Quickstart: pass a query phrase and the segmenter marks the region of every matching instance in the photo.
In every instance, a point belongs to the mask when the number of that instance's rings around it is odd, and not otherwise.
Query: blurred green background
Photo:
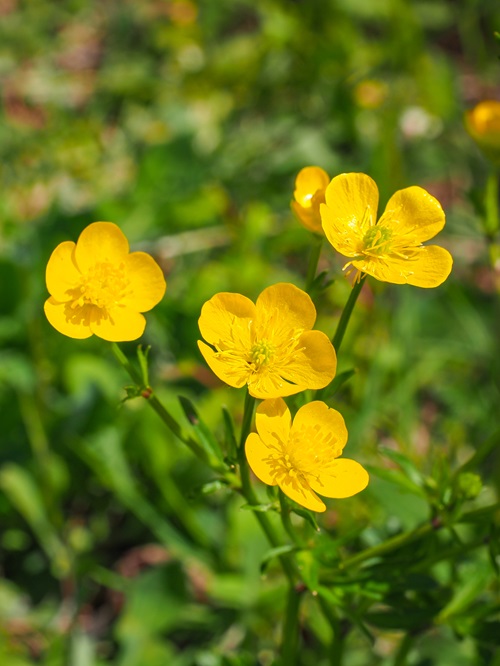
[[[237,496],[207,484],[215,477],[178,444],[143,400],[120,404],[128,379],[114,361],[108,344],[98,339],[70,340],[53,330],[43,316],[45,265],[54,247],[97,219],[117,222],[135,248],[152,252],[166,273],[168,288],[164,301],[150,314],[143,342],[151,345],[152,384],[179,416],[178,394],[195,400],[205,421],[222,437],[221,404],[240,420],[244,393],[219,385],[197,352],[197,321],[202,303],[218,291],[237,291],[254,299],[264,287],[281,280],[303,287],[311,238],[289,212],[296,174],[305,165],[320,165],[332,176],[349,171],[367,172],[379,183],[382,205],[395,190],[418,183],[439,199],[447,214],[447,227],[437,240],[455,256],[454,272],[442,288],[427,290],[368,282],[357,307],[340,356],[339,370],[357,369],[332,402],[344,414],[350,434],[347,454],[371,468],[370,488],[356,498],[330,503],[315,544],[335,558],[349,540],[364,548],[427,520],[442,500],[451,472],[492,436],[499,439],[499,272],[491,268],[481,224],[481,196],[490,167],[463,129],[463,111],[479,100],[498,96],[500,7],[492,0],[199,0],[70,0],[63,2],[0,0],[0,412],[1,416],[0,479],[0,664],[7,666],[102,666],[269,666],[276,663],[276,642],[283,613],[283,581],[275,560],[260,573],[268,547],[253,516]],[[360,612],[391,606],[409,618],[405,605],[416,599],[428,622],[418,625],[408,664],[450,666],[499,664],[500,598],[494,563],[499,553],[482,547],[433,569],[388,591],[374,579],[345,592],[346,605]],[[359,630],[347,637],[348,666],[393,664],[404,625],[372,621],[372,642]],[[320,298],[318,326],[330,336],[350,290],[341,273],[343,260],[325,246],[319,266],[337,280]],[[320,666],[330,663],[317,647],[329,631],[310,597],[301,609],[310,626],[303,632],[300,664]],[[495,503],[500,479],[499,455],[493,452],[473,470],[485,483],[470,509]],[[474,524],[456,535],[458,542],[476,534]],[[133,356],[136,344],[122,345]]]

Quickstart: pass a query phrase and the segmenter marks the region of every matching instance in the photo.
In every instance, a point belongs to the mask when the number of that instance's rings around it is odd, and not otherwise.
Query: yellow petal
[[[391,197],[381,218],[379,224],[391,229],[395,236],[406,236],[409,246],[412,242],[421,243],[434,237],[445,226],[445,215],[440,203],[423,188],[417,186],[413,186],[397,192]]]
[[[46,273],[46,284],[49,292],[58,302],[65,302],[70,300],[74,297],[68,291],[78,285],[81,279],[81,275],[73,259],[75,246],[75,242],[67,241],[58,245],[52,253],[47,264]]]
[[[215,295],[203,305],[198,323],[203,338],[211,344],[227,346],[249,351],[251,346],[250,323],[256,316],[255,304],[249,299],[240,294],[223,292]]]
[[[338,252],[347,256],[356,256],[362,239],[369,227],[376,223],[379,196],[376,184],[368,175],[360,173],[340,174],[332,180],[326,189],[325,195],[326,203],[321,205],[320,211],[324,233],[329,241]]]
[[[312,207],[303,207],[295,201],[291,201],[291,208],[301,223],[310,231],[319,234],[323,234],[323,232],[319,210],[317,211]]]
[[[135,340],[140,337],[144,332],[146,321],[143,315],[135,311],[123,306],[116,306],[108,312],[96,307],[91,312],[90,330],[95,334],[102,339],[115,342]]]
[[[290,383],[280,376],[277,372],[273,372],[261,370],[261,371],[250,375],[248,379],[248,388],[250,395],[256,398],[264,400],[269,399],[274,399],[293,395],[305,389],[305,387],[294,383]]]
[[[81,307],[72,308],[70,303],[60,303],[52,297],[47,299],[44,305],[44,310],[49,323],[59,332],[69,337],[77,339],[84,339],[91,336],[90,324],[91,312],[95,306],[89,305],[85,305]]]
[[[408,284],[424,288],[431,288],[436,287],[443,283],[449,275],[452,269],[453,259],[448,251],[438,246],[424,246],[415,250],[413,259],[401,259],[397,257],[391,257],[383,262],[377,260],[353,262],[354,267],[374,277],[379,280],[396,284]]]
[[[256,411],[256,427],[260,437],[265,443],[268,448],[268,456],[271,448],[281,453],[282,448],[282,444],[287,444],[291,426],[291,414],[285,402],[281,398],[264,400],[259,406]]]
[[[313,511],[319,512],[323,512],[326,510],[326,506],[305,481],[298,477],[296,478],[287,477],[285,481],[280,483],[279,486],[284,493],[293,500],[302,506]]]
[[[273,339],[276,333],[288,329],[311,329],[316,319],[316,309],[309,295],[300,289],[289,283],[278,283],[267,288],[261,293],[256,302],[257,319],[256,336]]]
[[[368,484],[369,476],[366,470],[357,462],[349,459],[342,458],[334,462],[333,466],[326,467],[324,471],[320,471],[318,480],[310,481],[311,488],[323,496],[331,498],[345,498],[353,496],[363,490]]]
[[[323,388],[331,382],[335,376],[337,363],[336,354],[332,344],[326,334],[320,331],[305,331],[300,337],[297,351],[292,353],[280,369],[280,374],[282,378],[297,385],[298,390]]]
[[[323,190],[328,186],[330,179],[328,175],[322,168],[315,166],[310,166],[302,169],[298,174],[296,178],[294,196],[296,202],[301,206],[305,208],[311,205],[314,194],[319,190]]]
[[[97,263],[104,262],[108,262],[113,265],[119,265],[126,257],[129,251],[129,245],[125,236],[116,224],[109,222],[95,222],[86,227],[80,235],[75,248],[75,260],[78,267],[82,272],[86,271]]]
[[[135,252],[128,255],[125,260],[125,269],[127,278],[130,280],[130,287],[131,293],[124,298],[122,304],[138,312],[145,312],[150,310],[163,298],[166,288],[166,283],[162,270],[156,262],[149,254],[142,252]]]
[[[202,341],[198,341],[198,346],[206,362],[217,377],[229,385],[236,388],[241,388],[247,383],[250,372],[248,364],[242,359],[241,362],[236,361],[230,362],[226,360],[219,360],[215,351]]]
[[[272,473],[272,468],[266,459],[269,459],[270,451],[266,445],[256,433],[251,433],[248,437],[245,444],[245,452],[250,467],[254,474],[262,481],[268,485],[276,485],[276,474]]]
[[[331,458],[332,460],[340,455],[347,441],[348,435],[344,420],[342,416],[337,410],[330,408],[323,401],[313,401],[305,405],[299,409],[294,419],[291,431],[291,437],[295,434],[300,437],[300,433],[315,431],[315,443],[305,441],[304,446],[321,446],[322,450],[326,447],[331,448]],[[322,451],[322,456],[327,454]]]

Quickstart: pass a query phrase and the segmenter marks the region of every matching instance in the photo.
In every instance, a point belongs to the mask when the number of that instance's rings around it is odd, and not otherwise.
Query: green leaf
[[[276,503],[269,503],[265,504],[264,503],[260,504],[253,505],[249,504],[245,504],[240,507],[241,509],[253,511],[257,512],[278,511],[278,507],[277,507]]]
[[[443,623],[453,616],[464,612],[468,607],[476,602],[480,594],[484,591],[489,579],[491,578],[491,570],[486,566],[478,566],[475,564],[466,567],[462,573],[462,581],[457,587],[454,595],[446,606],[439,613],[439,621]]]
[[[306,520],[312,526],[315,531],[319,532],[320,529],[316,520],[314,512],[307,510],[309,509],[295,507],[291,507],[291,512],[295,513]]]
[[[40,544],[50,560],[53,568],[54,575],[58,577],[66,577],[71,565],[69,552],[62,542],[47,515],[42,494],[35,480],[26,470],[15,464],[11,463],[3,466],[0,471],[0,487],[11,502],[28,523],[37,537]]]
[[[340,373],[339,373],[327,387],[321,391],[321,398],[325,400],[334,396],[347,381],[356,374],[357,370],[353,368]]]
[[[384,456],[399,465],[399,466],[405,473],[410,480],[418,487],[422,487],[424,484],[424,480],[420,472],[413,462],[405,455],[400,452],[394,450],[386,447],[379,447],[378,451]]]
[[[142,345],[138,345],[137,350],[137,355],[139,364],[144,387],[149,387],[149,380],[148,357],[152,346],[146,346],[144,349]]]
[[[227,457],[230,461],[236,462],[237,458],[237,452],[238,448],[233,419],[231,414],[226,406],[222,406],[222,410],[225,432],[225,438]]]
[[[364,615],[364,619],[368,624],[381,629],[396,629],[410,631],[420,631],[432,625],[433,621],[432,619],[437,612],[437,608],[428,608],[416,609],[405,608],[372,612],[368,612]]]
[[[412,482],[407,476],[396,470],[388,469],[370,465],[364,465],[369,473],[396,485],[398,486],[407,492],[411,493],[420,497],[426,497],[425,491],[418,485]]]
[[[178,398],[185,415],[192,426],[202,447],[210,459],[215,459],[220,462],[224,462],[224,458],[219,443],[212,432],[200,417],[198,412],[191,400],[184,396],[179,396]]]
[[[260,568],[261,573],[263,573],[272,559],[288,554],[295,551],[299,550],[298,546],[290,544],[279,546],[271,549],[264,555],[261,561]]]

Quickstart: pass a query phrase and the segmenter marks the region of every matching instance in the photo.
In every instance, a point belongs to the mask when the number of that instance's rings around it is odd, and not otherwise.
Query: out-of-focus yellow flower
[[[330,181],[328,174],[321,167],[310,166],[302,169],[297,176],[295,183],[294,199],[291,203],[292,209],[301,223],[309,230],[318,234],[323,234],[322,230],[321,219],[319,210],[320,204],[325,202],[325,190]]]
[[[243,295],[225,292],[217,294],[204,304],[199,321],[199,326],[202,336],[209,344],[199,341],[199,348],[210,368],[221,380],[234,387],[239,388],[247,385],[251,396],[262,399],[291,395],[307,389],[321,389],[332,381],[336,370],[336,354],[331,342],[323,332],[311,330],[315,322],[317,312],[309,295],[292,284],[280,283],[263,290],[255,304]]]
[[[46,285],[51,296],[45,303],[44,308],[47,318],[53,327],[63,334],[73,338],[82,339],[95,335],[109,341],[128,341],[137,339],[142,335],[146,322],[142,313],[151,309],[160,301],[166,291],[166,283],[161,269],[151,256],[143,252],[129,253],[128,241],[117,225],[109,222],[94,222],[82,231],[77,242],[66,241],[57,246],[50,257],[46,271]]]
[[[465,113],[465,123],[467,131],[489,158],[496,162],[500,161],[500,102],[493,100],[486,100],[479,103],[472,109]]]
[[[357,278],[366,273],[381,281],[418,286],[427,288],[439,286],[450,274],[453,261],[449,251],[435,245],[423,246],[422,242],[434,237],[445,225],[445,215],[439,202],[422,188],[415,186],[398,191],[391,197],[381,218],[377,222],[377,213],[379,196],[376,184],[369,176],[361,173],[349,173],[336,176],[326,189],[326,203],[321,206],[321,217],[326,237],[337,251],[351,260],[343,268],[351,266],[358,271]]]
[[[251,469],[260,480],[269,485],[278,485],[285,494],[303,506],[314,511],[325,511],[325,505],[316,493],[332,498],[346,498],[358,493],[367,486],[369,478],[365,469],[358,463],[349,459],[339,458],[347,441],[347,430],[342,415],[319,400],[300,407],[292,423],[291,415],[284,401],[279,398],[274,400],[267,400],[260,404],[256,412],[256,423],[257,433],[251,433],[246,440],[245,451]]]
[[[356,85],[354,89],[354,97],[357,103],[361,108],[370,109],[377,109],[383,104],[387,97],[388,91],[387,85],[384,82],[376,80],[363,80]]]

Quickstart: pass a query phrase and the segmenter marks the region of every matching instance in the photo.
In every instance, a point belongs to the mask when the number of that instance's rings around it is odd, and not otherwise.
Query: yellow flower
[[[234,387],[239,388],[247,385],[251,396],[263,399],[291,395],[307,389],[323,388],[332,381],[336,370],[336,353],[325,333],[311,330],[316,318],[316,310],[308,294],[289,283],[279,283],[264,290],[258,298],[256,304],[242,295],[235,293],[218,293],[203,305],[199,322],[199,327],[202,335],[209,345],[199,340],[199,348],[210,368],[221,380]]]
[[[361,274],[368,274],[381,281],[431,288],[439,285],[450,275],[453,259],[448,251],[435,245],[423,246],[422,242],[434,237],[445,225],[445,215],[438,201],[422,188],[415,186],[398,191],[390,199],[382,216],[377,223],[378,190],[374,181],[367,175],[360,173],[349,173],[336,176],[326,189],[326,203],[321,206],[323,229],[328,240],[339,253],[350,258],[344,269],[352,265],[360,279]]]
[[[108,222],[95,222],[84,229],[76,242],[66,241],[57,246],[50,257],[46,271],[46,284],[51,297],[45,302],[44,309],[48,320],[55,329],[72,338],[84,339],[94,334],[108,341],[127,341],[139,338],[143,333],[146,322],[142,313],[151,309],[159,302],[165,293],[166,285],[162,271],[152,257],[143,252],[129,253],[129,245],[125,236],[115,224]]]
[[[465,113],[465,123],[467,131],[485,153],[489,157],[498,163],[500,156],[500,102],[493,100],[484,100]]]
[[[338,459],[347,441],[347,431],[342,415],[319,400],[300,407],[292,423],[291,415],[284,401],[279,398],[274,400],[267,400],[260,404],[256,412],[256,423],[257,433],[251,433],[246,440],[245,451],[251,469],[260,480],[269,485],[278,485],[286,495],[303,506],[314,511],[325,511],[325,505],[316,493],[332,498],[346,498],[358,493],[367,486],[369,478],[365,469],[358,463],[349,459]]]
[[[321,167],[310,166],[302,169],[297,176],[295,183],[294,199],[291,203],[292,209],[302,224],[309,230],[318,234],[322,234],[322,230],[320,214],[319,210],[320,204],[325,202],[325,190],[330,180],[329,176]]]

